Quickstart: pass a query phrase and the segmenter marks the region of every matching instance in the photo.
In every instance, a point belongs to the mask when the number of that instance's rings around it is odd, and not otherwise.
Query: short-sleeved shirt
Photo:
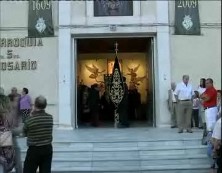
[[[184,82],[180,82],[182,83],[177,84],[176,88],[174,92],[175,95],[177,95],[179,100],[191,100],[193,95],[194,95],[194,92],[191,84],[187,84],[187,86]]]
[[[31,97],[27,94],[23,96],[21,96],[20,101],[20,110],[27,109],[31,109]]]
[[[48,114],[43,110],[39,111],[37,111],[33,112],[31,116],[27,119],[24,125],[23,130],[27,137],[27,145],[30,146],[42,146],[51,144],[52,140],[53,123],[53,119],[52,115]]]
[[[214,107],[215,106],[216,108],[217,104],[217,92],[215,88],[213,87],[209,88],[207,88],[205,92],[203,94],[207,95],[209,98],[209,100],[208,101],[204,101],[203,105],[205,108],[210,107]]]
[[[221,140],[221,118],[219,119],[218,120],[215,125],[212,136],[212,138],[214,138],[218,140]]]

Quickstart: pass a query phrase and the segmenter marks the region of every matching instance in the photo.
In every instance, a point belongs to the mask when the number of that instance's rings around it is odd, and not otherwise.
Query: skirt
[[[14,168],[15,164],[15,151],[13,147],[0,147],[0,164],[5,168],[3,169],[7,172],[9,172]]]

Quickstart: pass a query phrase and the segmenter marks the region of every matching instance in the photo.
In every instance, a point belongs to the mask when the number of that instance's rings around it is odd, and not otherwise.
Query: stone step
[[[208,169],[210,167],[209,160],[205,158],[201,158],[203,159],[189,159],[171,160],[166,160],[162,159],[158,160],[124,160],[118,161],[120,160],[112,161],[107,160],[101,161],[102,160],[92,161],[63,161],[59,160],[57,161],[53,160],[53,166],[57,166],[59,165],[65,167],[101,167],[106,168],[111,166],[114,167],[124,167],[131,166],[135,167],[146,166],[159,166],[161,162],[161,165],[166,167],[169,165],[187,165],[185,164],[194,165],[199,164],[204,165],[208,165]]]
[[[154,151],[159,150],[157,151],[166,150],[183,150],[200,149],[205,149],[206,147],[207,146],[200,145],[197,145],[193,146],[141,146],[127,147],[129,146],[121,147],[84,147],[72,147],[74,146],[67,147],[63,147],[53,146],[53,150],[56,152],[91,152],[89,151],[96,152],[103,152],[122,151]],[[27,147],[22,147],[22,152],[25,152],[27,149]]]
[[[89,130],[83,130],[71,132],[58,131],[54,134],[53,149],[52,173],[209,173],[210,163],[209,159],[206,154],[206,146],[201,146],[201,141],[202,131],[191,134],[186,133],[182,134],[179,134],[171,129],[125,129],[127,130],[119,129],[105,129],[101,130],[91,129]],[[22,154],[22,160],[24,161],[27,148],[25,138],[20,138],[18,139]]]
[[[160,170],[154,171],[137,171],[135,172],[134,170],[125,172],[126,171],[102,171],[102,173],[210,173],[210,170],[206,170],[204,169],[202,170],[174,170],[158,171]],[[98,173],[98,171],[52,171],[52,173]]]
[[[87,165],[81,166],[62,164],[52,165],[52,166],[52,173],[102,173],[209,173],[210,170],[209,165],[201,164],[196,165],[188,164],[182,164],[174,165],[176,164],[162,165],[148,165],[150,166],[139,165],[133,164],[135,165],[117,165],[119,166],[114,165],[110,165],[106,167],[97,166]]]
[[[201,140],[201,135],[200,137],[192,138],[193,137],[188,138],[176,139],[149,139],[149,138],[145,140],[144,139],[132,140],[134,141],[128,140],[116,140],[114,139],[109,141],[109,140],[104,141],[104,140],[99,141],[97,140],[93,141],[91,140],[83,141],[64,139],[54,139],[53,141],[53,145],[64,146],[68,146],[72,145],[81,146],[81,145],[85,146],[92,145],[96,145],[104,147],[108,147],[111,145],[117,147],[119,147],[125,145],[133,146],[138,143],[142,145],[157,145],[161,146],[178,145],[199,145]],[[16,139],[18,140],[20,145],[26,145],[26,138],[20,137]]]
[[[76,170],[78,171],[72,170],[52,170],[51,173],[210,173],[211,170],[209,169],[197,169],[199,170],[194,169],[192,170],[164,170],[162,171],[158,170],[154,171],[156,170],[142,171],[138,170],[134,171],[136,170],[120,171],[97,171],[97,170],[95,171],[91,170],[87,171],[83,170]],[[12,173],[15,173],[15,170],[13,170]],[[38,171],[37,173],[39,173]]]
[[[197,149],[195,148],[193,148],[191,149],[170,150],[153,150],[147,151],[149,150],[139,151],[66,151],[55,151],[53,152],[53,156],[54,158],[58,158],[62,157],[71,158],[73,157],[81,159],[84,158],[103,158],[104,160],[112,158],[120,159],[127,158],[146,158],[150,157],[152,158],[156,156],[173,156],[175,155],[180,156],[191,155],[202,154],[206,154],[206,148]],[[26,150],[22,151],[22,156],[25,155],[25,151]]]
[[[103,173],[112,172],[116,172],[120,173],[127,172],[131,172],[138,173],[142,172],[147,173],[153,172],[157,173],[164,172],[168,171],[170,173],[174,172],[176,173],[180,172],[189,173],[192,171],[196,171],[196,173],[209,173],[209,167],[210,166],[202,164],[204,165],[199,164],[198,166],[196,165],[187,164],[181,165],[176,165],[170,164],[172,165],[166,165],[146,166],[128,166],[130,165],[124,166],[116,166],[111,165],[108,167],[77,167],[73,166],[67,167],[68,166],[57,165],[54,167],[52,169],[53,172],[57,171],[70,172],[85,172],[99,172]],[[208,172],[206,171],[207,169],[208,171]]]
[[[65,162],[84,162],[101,161],[150,161],[169,160],[173,162],[175,160],[182,160],[189,159],[191,160],[198,159],[196,160],[201,159],[208,160],[208,157],[205,155],[207,154],[201,154],[197,155],[162,155],[152,156],[148,156],[132,157],[123,157],[115,158],[111,157],[105,160],[103,157],[91,157],[93,156],[81,158],[77,157],[67,157],[66,155],[59,157],[54,157],[53,155],[53,162],[60,162],[58,161]],[[23,153],[22,155],[22,159],[23,161],[25,157],[25,153]]]

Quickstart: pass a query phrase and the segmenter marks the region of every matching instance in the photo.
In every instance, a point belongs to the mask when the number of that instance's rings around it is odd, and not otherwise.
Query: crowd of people
[[[78,107],[78,124],[86,124],[91,123],[92,126],[99,126],[101,123],[101,121],[105,121],[112,122],[114,121],[114,106],[109,97],[109,94],[105,88],[105,86],[103,83],[97,84],[97,83],[89,87],[83,84],[80,84],[78,88],[78,103],[77,101]],[[129,127],[129,121],[131,120],[135,120],[140,118],[141,96],[136,87],[133,83],[129,83],[129,88],[127,84],[126,83],[126,79],[127,78],[123,77],[125,88],[123,99],[118,108],[118,110],[120,122],[119,126],[122,127]]]
[[[11,172],[14,167],[17,173],[36,173],[37,169],[42,173],[47,173],[51,172],[52,152],[52,138],[53,120],[53,116],[45,112],[45,109],[47,105],[47,101],[45,97],[41,96],[37,97],[32,106],[32,101],[27,88],[23,88],[21,94],[18,95],[17,88],[13,87],[10,94],[7,97],[4,93],[4,89],[0,88],[0,132],[1,136],[0,141],[0,173],[7,173]],[[17,143],[16,137],[23,136],[27,137],[27,142],[28,148],[25,159],[23,169],[22,166],[20,153],[20,149]]]
[[[185,129],[189,133],[193,133],[192,128],[196,128],[203,129],[203,133],[202,142],[203,145],[208,145],[208,154],[213,160],[211,168],[215,168],[217,164],[218,173],[221,171],[221,155],[220,157],[221,149],[221,90],[216,90],[213,84],[213,79],[209,78],[208,79],[202,78],[200,80],[200,85],[195,89],[189,82],[189,75],[183,75],[182,82],[176,84],[171,82],[171,88],[168,93],[168,104],[169,110],[171,114],[171,128],[178,128],[178,133],[183,133]]]
[[[45,97],[41,96],[37,97],[33,104],[27,88],[23,88],[21,94],[18,93],[17,88],[13,87],[10,94],[6,96],[3,89],[0,87],[0,131],[1,135],[0,146],[0,172],[2,167],[5,173],[10,172],[15,166],[16,172],[21,173],[22,169],[20,158],[20,150],[16,142],[16,137],[20,135],[26,136],[28,148],[26,158],[24,164],[23,173],[35,173],[38,167],[41,173],[47,173],[51,171],[52,153],[52,140],[53,116],[45,112],[47,101]],[[189,82],[189,75],[184,75],[181,82],[177,84],[172,83],[169,92],[168,104],[171,115],[172,124],[171,128],[178,128],[178,133],[183,133],[185,129],[187,133],[193,133],[193,128],[203,129],[203,134],[202,145],[208,145],[208,154],[212,159],[212,167],[214,170],[217,166],[218,173],[221,171],[221,90],[215,90],[212,78],[204,79],[200,79],[200,84],[195,90]],[[82,115],[80,121],[90,121],[94,127],[99,125],[100,115],[113,118],[114,112],[114,108],[109,99],[103,84],[93,84],[90,89],[84,85],[79,85],[78,96],[78,114]],[[126,78],[123,78],[125,91],[123,98],[118,110],[120,123],[120,127],[129,127],[129,117],[137,117],[138,109],[140,102],[140,95],[134,85],[127,86],[126,82]]]

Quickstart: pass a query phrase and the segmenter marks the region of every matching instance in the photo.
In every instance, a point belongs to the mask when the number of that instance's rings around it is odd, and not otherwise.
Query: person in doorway
[[[189,76],[187,75],[183,75],[182,80],[183,80],[181,83],[177,84],[176,88],[174,92],[176,99],[178,103],[178,115],[177,119],[178,121],[178,129],[179,127],[178,133],[183,133],[183,129],[186,129],[188,133],[192,133],[191,126],[192,105],[192,101],[191,101],[194,94],[194,92],[192,86],[189,82]]]
[[[192,103],[193,101],[192,119],[191,117],[191,127],[195,127],[198,128],[199,126],[199,106],[200,104],[199,95],[198,91],[194,91],[195,94]],[[194,120],[194,124],[193,122]]]
[[[23,88],[22,93],[22,95],[19,103],[20,107],[20,111],[22,116],[22,122],[24,123],[27,118],[28,117],[29,117],[31,110],[32,106],[31,97],[28,95],[29,91],[27,88]]]
[[[89,104],[90,88],[89,90],[88,86],[84,85],[82,86],[81,99],[81,122],[84,123],[82,122],[87,123],[90,119],[90,109]]]
[[[132,82],[129,83],[128,98],[128,108],[129,106],[128,111],[129,109],[128,114],[129,114],[128,116],[131,121],[134,120],[136,120],[136,107],[137,105],[135,104],[137,99],[136,98],[136,89],[137,91],[135,84]]]
[[[123,77],[124,89],[124,95],[121,103],[120,103],[118,112],[119,112],[120,123],[120,127],[129,127],[128,116],[128,87],[126,83],[126,77]]]
[[[40,96],[35,99],[34,108],[33,112],[32,112],[30,117],[28,117],[23,126],[22,130],[25,136],[27,136],[27,142],[28,148],[25,160],[24,165],[23,173],[36,173],[36,172],[39,167],[39,172],[42,173],[50,173],[51,171],[52,154],[53,154],[52,142],[53,136],[52,138],[53,126],[53,116],[45,112],[45,108],[47,107],[47,101],[45,97],[41,96]],[[22,132],[18,129],[14,129],[13,133],[18,135]]]
[[[141,95],[138,91],[138,89],[136,85],[132,82],[130,82],[130,85],[128,93],[129,97],[128,95],[129,103],[129,112],[130,116],[129,116],[131,120],[140,120],[141,118]]]
[[[217,92],[213,85],[213,80],[210,78],[209,77],[206,81],[206,91],[199,97],[203,100],[203,104],[205,111],[205,117],[207,130],[208,132],[212,132],[213,129],[216,122],[217,116]]]
[[[92,122],[92,126],[96,127],[99,126],[99,116],[100,102],[99,89],[99,85],[97,84],[93,84],[91,87],[90,95],[89,100],[90,110]]]
[[[138,88],[136,88],[135,91],[135,114],[136,120],[141,120],[142,116],[141,118],[141,95],[138,90]]]
[[[171,128],[176,128],[177,126],[177,102],[175,97],[174,92],[176,88],[176,85],[173,81],[171,84],[171,88],[172,89],[168,90],[168,108],[171,114]]]

